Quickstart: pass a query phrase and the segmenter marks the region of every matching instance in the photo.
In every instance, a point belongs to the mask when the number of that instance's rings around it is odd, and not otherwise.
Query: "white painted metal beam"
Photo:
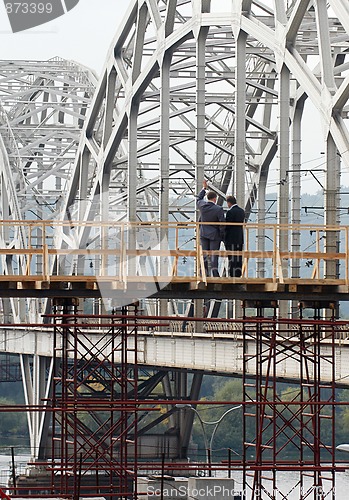
[[[153,332],[149,334],[138,334],[138,363],[143,365],[170,368],[182,368],[188,370],[192,370],[241,375],[242,371],[243,348],[242,337],[239,333],[229,334],[214,334]],[[22,352],[24,358],[32,355],[48,357],[52,355],[52,338],[51,334],[31,330],[19,329],[0,329],[0,351],[12,353]],[[349,367],[349,342],[346,338],[346,332],[343,331],[343,337],[336,342],[336,358],[341,360],[336,366],[336,383],[345,385],[349,383],[348,377]],[[278,367],[277,378],[294,379],[299,379],[299,363],[291,357],[284,356]],[[31,376],[26,378],[28,401],[34,401],[34,388]],[[329,363],[327,368],[323,368],[321,379],[325,382],[330,382],[332,367]],[[330,344],[323,342],[321,346],[321,352],[324,360],[331,349]],[[251,339],[248,343],[248,352],[253,356],[255,347],[255,341]],[[99,334],[92,332],[84,335],[91,335],[97,344]],[[255,372],[253,362],[247,369],[252,376]],[[41,338],[41,342],[35,343],[37,338]],[[130,337],[130,348],[132,348],[132,341]],[[130,363],[133,357],[130,353]],[[104,351],[103,356],[108,355]]]

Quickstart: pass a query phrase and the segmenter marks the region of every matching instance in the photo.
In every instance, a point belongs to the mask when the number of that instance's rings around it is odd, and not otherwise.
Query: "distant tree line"
[[[292,459],[299,456],[297,443],[301,437],[294,437],[300,427],[301,407],[296,404],[287,405],[288,401],[295,403],[301,399],[299,388],[298,384],[290,384],[278,383],[277,388],[279,401],[286,402],[278,407],[282,415],[276,421],[277,447],[280,451],[279,459]],[[213,439],[211,452],[214,461],[226,458],[230,448],[232,460],[242,455],[242,436],[243,428],[242,424],[243,416],[241,408],[226,414],[217,428]],[[237,378],[230,378],[207,376],[203,385],[201,398],[213,401],[242,401],[242,380]],[[335,417],[335,444],[349,443],[349,389],[336,389],[336,401],[348,402],[348,405],[337,406]],[[216,421],[228,411],[233,405],[198,405],[197,410],[204,421],[211,422]],[[200,460],[205,461],[206,456],[205,443],[202,426],[199,419],[195,416],[192,438],[194,448],[198,451],[192,453]],[[329,406],[324,406],[322,410],[321,427],[321,440],[323,444],[331,446],[332,426],[331,411]],[[246,433],[248,442],[252,442],[256,434],[256,422],[255,417],[246,417]],[[270,426],[265,419],[264,444],[273,436],[273,423],[270,419]],[[310,418],[311,410],[310,405],[303,409],[304,414],[303,419],[308,420],[307,427],[311,428]],[[210,442],[214,425],[204,425],[207,441]],[[313,439],[310,433],[304,432],[301,439],[312,443]],[[330,396],[330,392],[323,389],[322,399],[327,400]],[[311,459],[312,453],[309,446],[308,454],[306,447],[304,459]],[[272,415],[271,408],[266,407],[266,415]],[[251,459],[253,455],[253,446],[250,449]],[[308,399],[308,395],[304,393],[304,400]],[[281,430],[285,421],[287,425]],[[250,413],[254,412],[253,404]],[[266,451],[264,456],[268,456]]]
[[[6,406],[21,405],[24,403],[24,398],[22,382],[0,382],[0,437],[21,436],[28,436],[28,430],[26,413],[22,411],[18,411],[12,412],[6,411]]]

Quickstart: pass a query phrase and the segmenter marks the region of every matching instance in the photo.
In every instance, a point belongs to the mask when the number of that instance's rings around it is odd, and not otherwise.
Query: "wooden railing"
[[[114,282],[114,286],[124,286],[127,282],[150,281],[167,282],[174,281],[197,282],[230,281],[238,279],[227,277],[227,256],[239,253],[226,251],[223,242],[218,252],[204,252],[201,248],[199,234],[199,223],[192,222],[164,223],[155,222],[134,224],[119,222],[72,223],[45,221],[1,221],[0,226],[0,280],[27,281],[43,281],[78,280],[93,281],[97,279]],[[279,283],[296,283],[309,282],[341,284],[349,285],[348,250],[349,226],[323,226],[266,224],[244,223],[245,243],[242,253],[243,263],[241,282],[248,281]],[[213,253],[219,254],[219,278],[208,277],[205,272],[204,258]],[[278,243],[281,232],[288,235],[288,248],[279,248]],[[292,247],[292,235],[298,235],[299,245]],[[330,262],[333,269],[329,273]]]

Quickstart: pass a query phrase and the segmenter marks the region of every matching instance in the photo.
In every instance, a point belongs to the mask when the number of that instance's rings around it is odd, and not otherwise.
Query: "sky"
[[[64,15],[52,21],[32,29],[13,34],[11,30],[4,3],[0,0],[0,59],[11,60],[21,59],[30,60],[46,60],[56,56],[76,61],[96,71],[99,76],[103,67],[109,47],[129,5],[132,0],[80,0],[78,5]]]

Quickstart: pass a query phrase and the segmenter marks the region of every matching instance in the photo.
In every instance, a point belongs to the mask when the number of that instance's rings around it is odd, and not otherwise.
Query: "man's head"
[[[227,196],[226,201],[229,208],[234,205],[237,204],[236,198],[233,196]]]
[[[209,191],[207,194],[207,200],[212,202],[215,203],[216,203],[217,199],[217,194],[213,191]]]

